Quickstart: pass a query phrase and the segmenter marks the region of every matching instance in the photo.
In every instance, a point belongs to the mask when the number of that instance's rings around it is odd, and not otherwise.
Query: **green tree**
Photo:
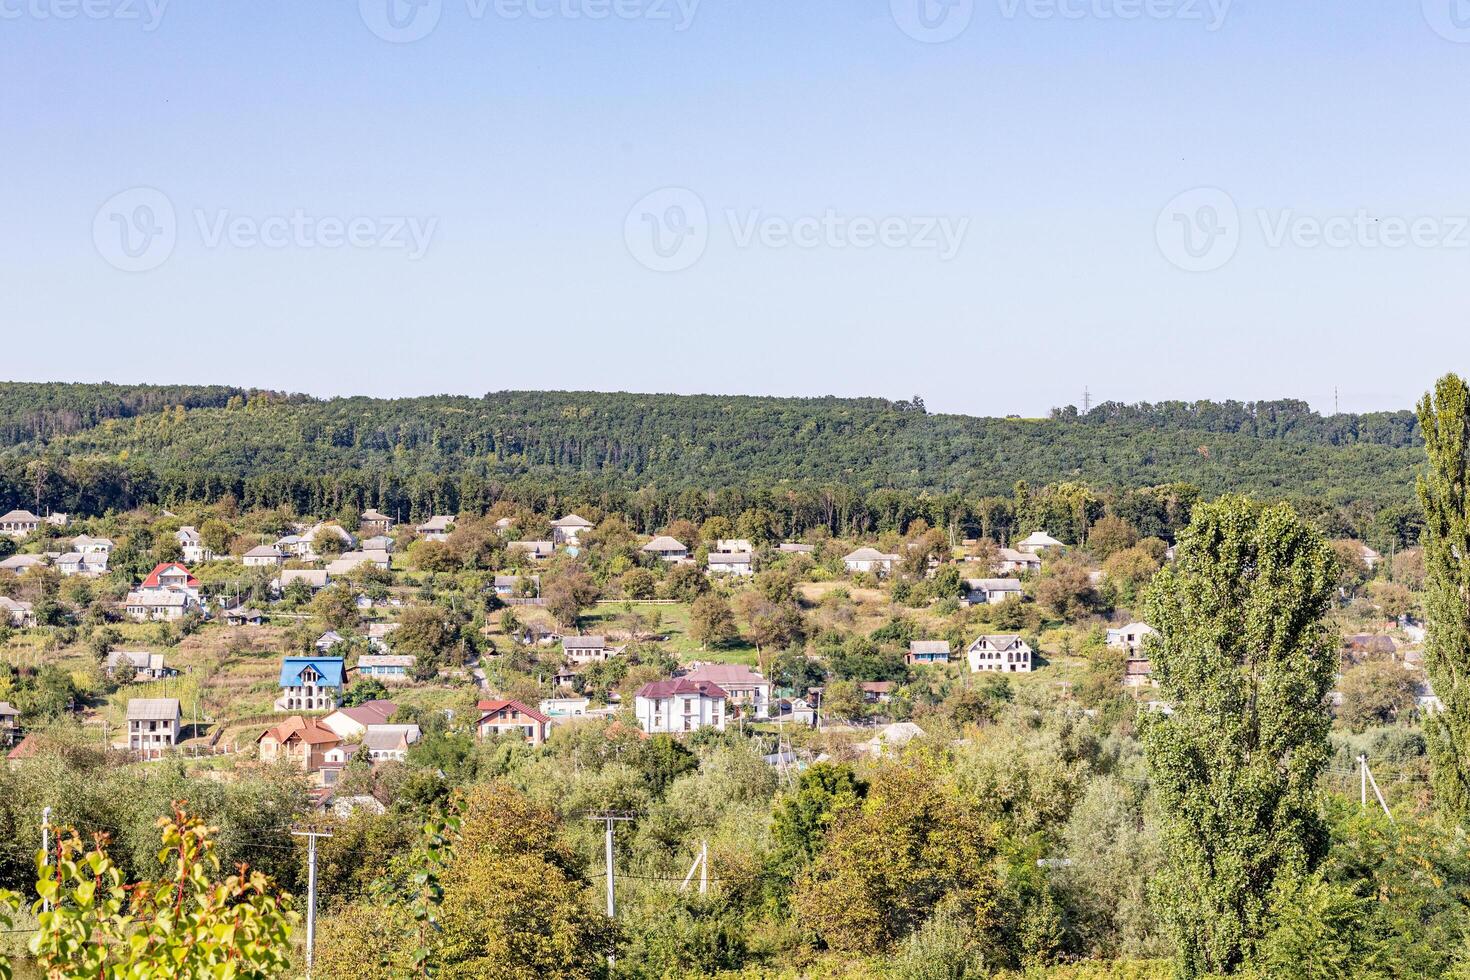
[[[794,788],[775,804],[771,828],[777,866],[786,877],[791,878],[817,858],[825,843],[830,827],[839,815],[861,803],[865,788],[848,765],[819,761],[801,773]]]
[[[733,613],[728,602],[717,594],[710,593],[701,596],[695,600],[690,609],[690,636],[703,647],[723,645],[738,636]]]
[[[1424,396],[1417,410],[1430,466],[1418,477],[1417,490],[1426,521],[1422,539],[1425,576],[1424,605],[1427,623],[1424,663],[1428,677],[1444,708],[1426,720],[1425,730],[1436,809],[1463,826],[1470,822],[1470,472],[1466,472],[1470,447],[1470,390],[1462,378],[1451,373],[1438,381],[1434,394]]]
[[[1326,839],[1314,786],[1327,760],[1329,718],[1323,702],[1334,677],[1335,652],[1322,620],[1330,605],[1338,574],[1332,551],[1320,535],[1285,504],[1264,508],[1236,496],[1196,507],[1193,522],[1180,538],[1178,558],[1156,576],[1148,595],[1148,621],[1161,632],[1151,654],[1161,699],[1172,706],[1172,714],[1146,714],[1141,727],[1159,799],[1169,862],[1157,882],[1161,914],[1176,942],[1182,975],[1237,972],[1266,930],[1267,904],[1278,875],[1308,875],[1325,853]]]

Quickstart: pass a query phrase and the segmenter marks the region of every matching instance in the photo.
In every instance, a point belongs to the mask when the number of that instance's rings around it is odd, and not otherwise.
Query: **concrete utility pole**
[[[316,844],[318,838],[332,838],[334,834],[312,830],[291,832],[293,836],[306,837],[308,841],[308,898],[306,944],[306,970],[309,978],[314,959],[315,921],[317,888],[316,884],[317,854]]]
[[[49,805],[42,810],[43,856],[42,865],[43,869],[49,866],[50,828],[50,816],[53,809]],[[48,912],[51,908],[49,899],[43,902],[43,910]]]
[[[609,811],[590,812],[585,817],[590,821],[604,822],[605,826],[605,857],[607,880],[607,914],[610,920],[615,920],[616,914],[615,887],[614,828],[615,822],[628,822],[633,820],[633,815],[622,811]],[[608,963],[611,970],[615,963],[615,954],[611,949],[608,954]]]

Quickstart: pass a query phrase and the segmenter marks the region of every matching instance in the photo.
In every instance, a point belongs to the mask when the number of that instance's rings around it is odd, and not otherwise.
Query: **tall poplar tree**
[[[1266,929],[1269,896],[1277,877],[1308,873],[1325,855],[1327,838],[1314,785],[1328,758],[1329,715],[1324,700],[1334,677],[1336,649],[1323,623],[1336,583],[1336,559],[1324,539],[1286,504],[1264,507],[1237,496],[1195,508],[1193,521],[1178,541],[1177,559],[1157,575],[1146,598],[1149,621],[1160,632],[1150,653],[1162,700],[1172,706],[1172,714],[1152,713],[1143,718],[1143,735],[1163,818],[1168,864],[1155,883],[1160,913],[1177,943],[1182,976],[1234,972],[1247,962]]]
[[[1451,373],[1438,381],[1434,393],[1423,398],[1417,410],[1430,464],[1416,483],[1426,522],[1421,539],[1424,553],[1427,632],[1424,662],[1429,679],[1444,708],[1424,721],[1436,809],[1449,818],[1470,826],[1470,517],[1470,487],[1467,483],[1467,449],[1470,445],[1470,390],[1463,379]]]

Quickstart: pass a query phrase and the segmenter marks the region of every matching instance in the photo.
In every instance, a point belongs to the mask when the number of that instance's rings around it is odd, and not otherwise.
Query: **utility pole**
[[[1091,400],[1090,389],[1085,385],[1083,395],[1083,415],[1090,413]]]
[[[318,838],[332,838],[334,834],[313,830],[291,832],[293,836],[306,837],[308,841],[308,898],[306,944],[306,970],[309,978],[314,958],[316,898],[317,891],[316,886],[317,852],[316,846]]]
[[[616,914],[615,889],[614,830],[615,822],[628,822],[633,820],[633,814],[622,811],[607,810],[587,813],[585,818],[590,821],[603,822],[605,826],[605,857],[607,881],[607,914],[610,920],[615,920]],[[609,970],[615,965],[615,952],[609,949],[608,958]]]
[[[45,806],[42,813],[43,853],[42,865],[43,869],[49,866],[50,830],[50,816],[53,809],[49,806]],[[43,901],[43,911],[49,911],[51,906],[49,899]]]

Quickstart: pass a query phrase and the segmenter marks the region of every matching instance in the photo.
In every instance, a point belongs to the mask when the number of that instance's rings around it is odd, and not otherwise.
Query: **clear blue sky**
[[[0,378],[228,383],[336,394],[394,395],[542,387],[758,394],[923,395],[932,411],[1037,414],[1091,390],[1096,399],[1301,397],[1328,411],[1337,386],[1345,411],[1407,407],[1440,372],[1470,368],[1469,292],[1470,138],[1470,4],[1459,0],[1235,0],[1218,24],[1207,0],[973,0],[917,18],[909,0],[701,0],[630,0],[617,0],[619,16],[590,18],[613,0],[394,0],[399,25],[432,31],[408,44],[381,39],[388,0],[171,2],[154,24],[147,0],[86,0],[97,17],[66,18],[83,0],[0,0],[0,130],[6,167],[0,186]],[[161,218],[135,188],[155,188],[174,212],[172,251],[140,253],[148,271],[119,270],[120,220],[159,231]],[[1198,187],[1222,189],[1238,215],[1220,214],[1218,191],[1182,198],[1201,235],[1226,226],[1225,252],[1195,253],[1210,271],[1185,271],[1169,202]],[[311,219],[362,220],[363,246],[323,247],[330,230],[290,231],[271,248],[250,237],[298,211]],[[1372,247],[1382,221],[1421,221],[1418,244]],[[695,228],[662,272],[644,237]],[[922,246],[940,217],[964,232],[950,256]],[[892,218],[892,241],[858,249],[844,236]],[[1337,248],[1314,243],[1313,224],[1354,218]],[[371,243],[408,241],[395,218],[428,230],[424,252]],[[824,218],[831,229],[793,246],[782,230],[812,231]],[[531,1],[548,17],[510,16]],[[956,28],[943,44],[911,38]],[[669,209],[696,200],[705,216]]]

